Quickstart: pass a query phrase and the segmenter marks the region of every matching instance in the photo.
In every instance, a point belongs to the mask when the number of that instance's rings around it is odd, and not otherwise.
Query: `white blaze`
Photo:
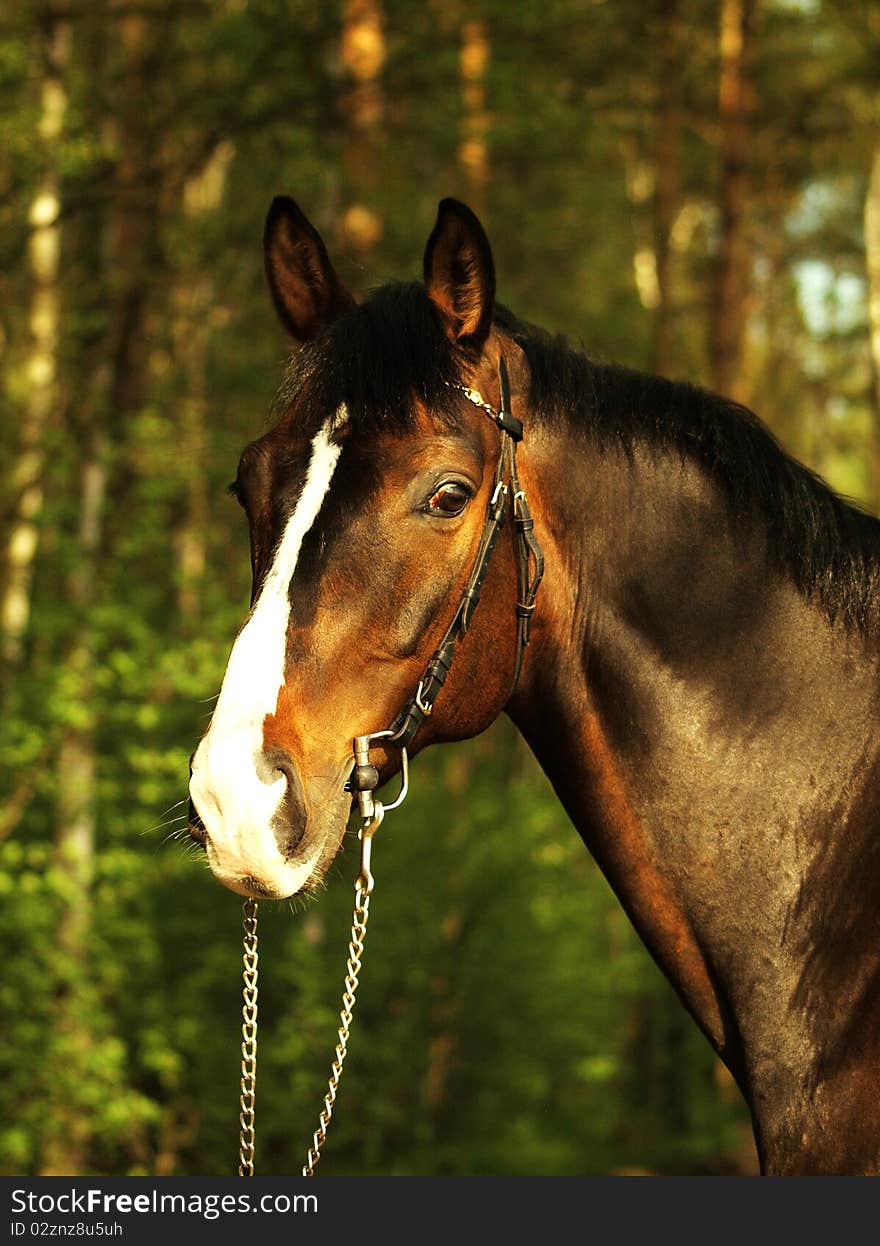
[[[252,875],[264,881],[282,880],[285,894],[292,894],[306,882],[320,853],[294,867],[286,866],[270,824],[286,791],[285,778],[263,756],[263,721],[275,711],[278,694],[284,682],[286,645],[290,610],[289,591],[304,537],[313,526],[328,491],[341,448],[331,441],[329,421],[314,438],[306,480],[295,510],[290,517],[252,613],[233,645],[210,727],[194,755],[190,793],[208,834],[208,853],[211,864],[226,882],[238,875]]]

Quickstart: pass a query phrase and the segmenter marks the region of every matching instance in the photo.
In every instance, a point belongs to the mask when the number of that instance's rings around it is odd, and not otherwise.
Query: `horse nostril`
[[[283,775],[286,781],[286,792],[273,819],[273,828],[277,844],[285,856],[291,856],[305,834],[306,818],[306,807],[304,790],[298,769],[291,755],[285,749],[277,748],[265,752],[265,762]]]
[[[207,841],[207,832],[203,822],[195,807],[191,797],[188,802],[188,830],[192,839],[205,848]]]
[[[289,754],[280,749],[267,756],[267,760],[285,777],[289,788],[294,787],[298,784],[298,779],[293,761]]]

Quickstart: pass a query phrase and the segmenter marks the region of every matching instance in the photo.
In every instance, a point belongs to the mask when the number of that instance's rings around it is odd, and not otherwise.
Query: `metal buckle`
[[[406,748],[400,748],[402,780],[401,788],[395,800],[388,804],[374,800],[372,790],[358,791],[357,796],[360,813],[366,825],[378,816],[380,820],[384,813],[397,808],[402,804],[408,793],[408,757]],[[389,729],[356,737],[354,741],[354,749],[355,765],[370,765],[369,758],[371,742],[379,739],[393,737],[395,733]]]
[[[489,508],[491,509],[496,505],[500,495],[507,493],[507,484],[501,479],[496,485],[489,503]]]
[[[462,386],[461,391],[468,400],[484,409],[491,408],[480,392],[470,387]]]
[[[420,680],[414,698],[414,703],[425,717],[430,716],[433,711],[433,703],[425,703],[422,699],[424,691],[424,680]]]
[[[381,803],[377,803],[374,817],[367,821],[360,831],[359,836],[361,845],[359,874],[356,880],[356,886],[365,895],[370,895],[373,889],[375,881],[370,869],[372,840],[384,817],[385,811]]]

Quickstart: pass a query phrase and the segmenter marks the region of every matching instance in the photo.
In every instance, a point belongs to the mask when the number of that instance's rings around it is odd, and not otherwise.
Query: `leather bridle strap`
[[[426,718],[430,716],[452,665],[458,641],[466,634],[481,594],[494,547],[507,514],[508,495],[512,495],[512,511],[516,530],[515,551],[518,590],[515,662],[508,701],[516,686],[521,672],[525,648],[529,643],[536,598],[544,569],[543,553],[534,533],[534,524],[517,469],[516,448],[523,435],[523,424],[510,411],[509,380],[503,356],[499,363],[501,406],[497,410],[477,391],[463,385],[453,386],[497,424],[503,436],[490,500],[473,567],[447,630],[423,672],[415,693],[387,729],[354,738],[354,766],[345,788],[356,794],[366,829],[361,834],[368,839],[378,825],[384,812],[400,805],[408,789],[407,750]],[[403,785],[395,803],[384,807],[371,799],[378,784],[379,775],[369,756],[373,742],[381,739],[384,747],[392,746],[401,749]]]
[[[523,424],[511,413],[507,368],[502,355],[499,364],[501,406],[497,411],[477,391],[462,385],[454,386],[496,423],[502,433],[502,442],[486,517],[473,567],[454,615],[441,642],[426,667],[413,697],[393,722],[386,743],[408,748],[425,719],[432,713],[435,702],[444,684],[455,655],[457,642],[466,634],[480,597],[498,535],[505,521],[510,494],[516,531],[515,549],[518,587],[516,654],[509,699],[519,679],[525,648],[529,642],[531,621],[538,589],[543,575],[543,554],[534,533],[534,523],[519,478],[516,462],[516,448],[523,435]]]
[[[427,665],[413,697],[391,725],[392,734],[388,742],[403,748],[409,747],[425,718],[431,715],[436,700],[444,684],[455,654],[457,643],[466,633],[479,600],[497,538],[506,516],[508,487],[497,475],[473,568],[460,598],[458,606],[444,636]],[[499,471],[505,457],[503,453],[499,461]]]
[[[538,590],[544,574],[544,558],[542,549],[534,532],[534,523],[526,495],[519,482],[515,454],[512,460],[511,482],[513,493],[513,513],[517,534],[515,549],[518,586],[518,598],[516,607],[517,625],[516,657],[510,696],[517,685],[521,671],[525,648],[529,644],[532,618],[535,610]],[[531,563],[534,563],[534,571],[530,574]]]

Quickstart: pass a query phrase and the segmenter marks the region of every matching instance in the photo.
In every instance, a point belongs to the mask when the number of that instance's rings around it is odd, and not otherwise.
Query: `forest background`
[[[880,7],[867,0],[366,0],[18,0],[0,15],[0,250],[2,739],[0,743],[0,1171],[9,1173],[210,1174],[236,1170],[240,984],[239,904],[178,841],[189,753],[203,729],[250,592],[246,530],[225,490],[242,447],[263,429],[287,351],[264,285],[259,237],[272,195],[291,193],[321,230],[344,280],[358,293],[387,279],[416,276],[439,198],[452,193],[478,210],[494,244],[501,299],[523,317],[567,332],[593,355],[705,384],[753,406],[792,452],[874,512],[880,497]],[[377,845],[378,885],[354,1037],[323,1171],[330,1173],[735,1173],[755,1170],[746,1113],[738,1093],[646,954],[523,744],[505,721],[480,739],[419,757],[413,795]],[[349,847],[311,907],[263,905],[257,1171],[297,1173],[317,1114],[334,1038],[355,866]]]

